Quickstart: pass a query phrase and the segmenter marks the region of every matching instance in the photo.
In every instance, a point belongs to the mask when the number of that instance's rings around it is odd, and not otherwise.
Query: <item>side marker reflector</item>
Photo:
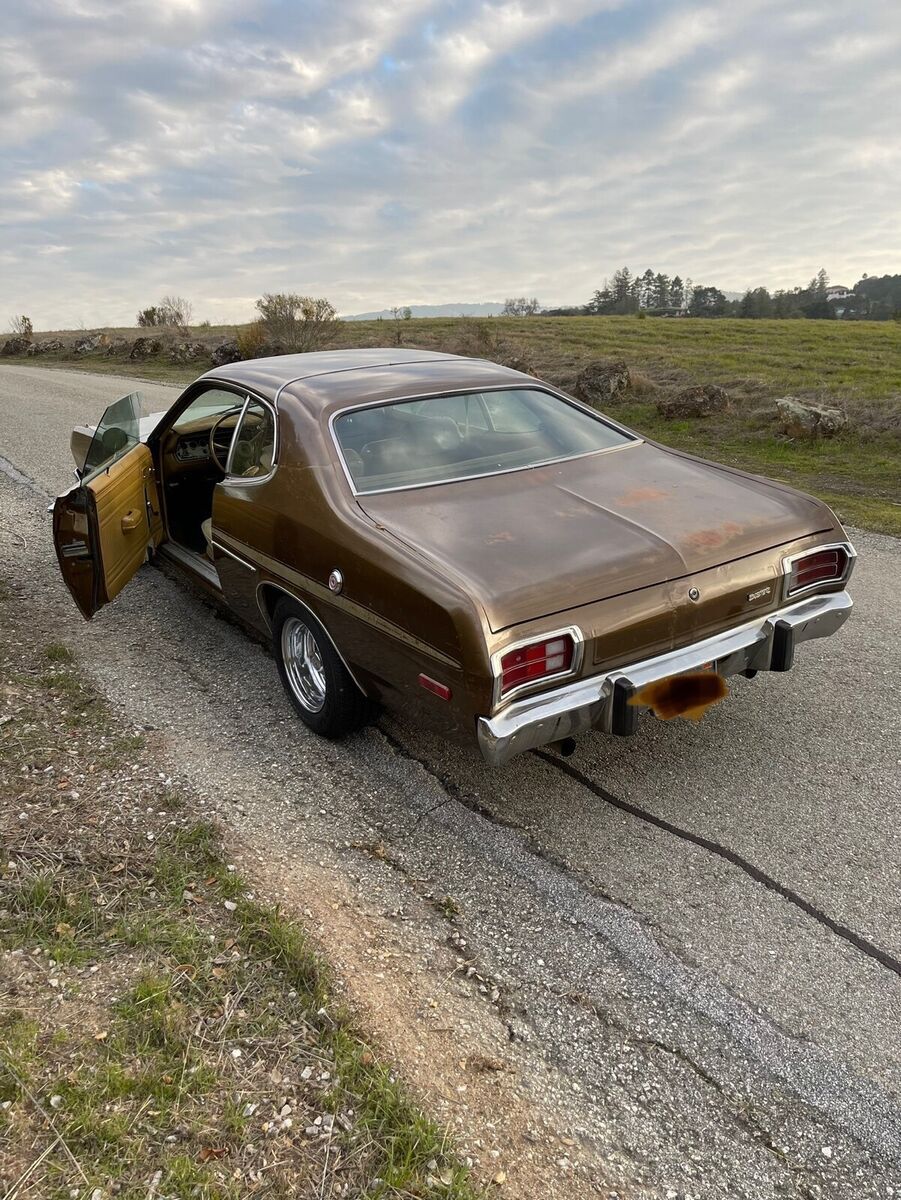
[[[424,674],[418,676],[418,683],[426,690],[443,700],[448,701],[452,698],[452,693],[451,688],[446,685],[439,682]]]

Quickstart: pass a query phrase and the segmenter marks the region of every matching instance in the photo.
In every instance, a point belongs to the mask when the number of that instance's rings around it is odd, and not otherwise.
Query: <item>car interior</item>
[[[475,476],[524,467],[606,448],[629,440],[627,435],[560,398],[534,388],[438,397],[369,407],[352,411],[335,421],[335,429],[347,468],[359,493]]]
[[[162,483],[162,498],[170,540],[188,550],[212,558],[210,542],[214,487],[226,477],[243,479],[262,478],[272,470],[275,438],[274,418],[270,409],[261,402],[217,389],[203,392],[163,434],[160,443],[160,471]]]

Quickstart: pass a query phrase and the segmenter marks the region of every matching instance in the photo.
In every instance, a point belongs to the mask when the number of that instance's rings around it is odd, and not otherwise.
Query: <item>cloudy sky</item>
[[[136,309],[171,291],[192,299],[196,318],[244,320],[262,291],[293,290],[328,296],[345,314],[395,304],[482,301],[527,292],[547,303],[581,302],[620,264],[677,273],[737,291],[749,285],[792,286],[825,266],[834,280],[851,284],[863,273],[901,272],[901,4],[894,0],[265,0],[20,0],[5,7],[0,33],[0,326],[13,311],[30,313],[38,328],[132,322]]]

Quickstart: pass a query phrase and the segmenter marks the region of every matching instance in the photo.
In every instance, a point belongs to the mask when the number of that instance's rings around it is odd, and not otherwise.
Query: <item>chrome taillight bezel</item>
[[[817,545],[782,559],[783,575],[783,599],[795,599],[821,588],[832,587],[845,583],[850,577],[858,553],[850,542],[843,541]],[[817,581],[792,590],[790,583],[794,565],[802,559],[830,550],[841,550],[846,554],[846,561],[843,571],[834,578]]]
[[[577,626],[572,625],[540,633],[505,644],[489,656],[494,679],[492,702],[493,712],[518,696],[545,690],[549,684],[576,676],[581,668],[584,652],[584,636]],[[503,678],[502,659],[513,651],[568,635],[573,644],[572,658],[569,666],[564,670],[545,675],[537,679],[525,681],[502,693]]]

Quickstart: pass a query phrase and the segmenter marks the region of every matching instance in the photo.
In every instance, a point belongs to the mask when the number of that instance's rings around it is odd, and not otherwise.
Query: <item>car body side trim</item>
[[[211,538],[211,544],[216,548],[252,572],[258,573],[258,568],[251,562],[222,544],[215,538]]]
[[[234,547],[249,560],[270,574],[332,606],[342,608],[366,624],[422,653],[443,665],[459,670],[461,663],[392,622],[341,593],[334,593],[326,586],[280,561],[217,529],[217,539]]]

